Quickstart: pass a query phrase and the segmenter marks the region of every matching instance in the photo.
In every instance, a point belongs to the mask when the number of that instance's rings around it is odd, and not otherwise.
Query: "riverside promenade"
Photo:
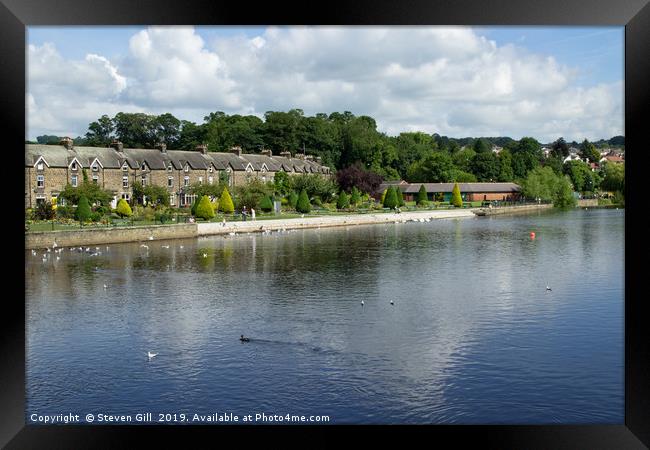
[[[433,210],[396,213],[376,213],[323,216],[296,218],[237,221],[222,223],[217,222],[186,224],[139,226],[59,231],[30,232],[25,234],[25,246],[26,250],[59,247],[88,246],[94,245],[170,239],[191,238],[213,235],[225,235],[244,233],[298,229],[375,224],[455,218],[468,218],[474,216],[473,209],[450,210]]]
[[[197,236],[203,236],[236,233],[242,233],[272,231],[309,228],[317,228],[387,223],[399,223],[413,221],[425,221],[434,219],[465,218],[474,216],[473,209],[461,209],[457,210],[442,210],[413,211],[398,213],[357,214],[281,219],[274,219],[240,222],[212,223],[197,223]]]

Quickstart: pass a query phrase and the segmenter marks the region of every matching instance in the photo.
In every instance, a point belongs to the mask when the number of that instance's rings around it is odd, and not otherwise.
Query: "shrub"
[[[224,189],[219,200],[219,210],[225,213],[234,213],[234,205],[231,197],[226,187]]]
[[[348,207],[350,203],[349,198],[345,192],[345,191],[341,190],[338,197],[336,205],[337,209],[344,209]]]
[[[77,220],[81,222],[86,221],[91,217],[91,211],[90,206],[87,198],[82,195],[79,199],[79,204],[78,202],[76,213],[75,215]]]
[[[428,200],[426,189],[422,183],[418,192],[416,204],[420,206],[424,206]]]
[[[349,201],[351,206],[352,205],[354,206],[360,203],[361,199],[361,195],[359,190],[358,190],[355,185],[352,189]]]
[[[92,222],[99,222],[102,218],[103,216],[104,215],[96,211],[90,213],[90,217],[89,217]]]
[[[289,196],[288,198],[288,202],[291,207],[295,209],[296,208],[299,196],[298,195],[295,191],[292,191]]]
[[[53,219],[55,215],[55,211],[52,207],[52,203],[45,201],[41,202],[38,202],[33,212],[33,218],[36,220],[49,220]]]
[[[260,209],[265,212],[269,212],[273,210],[273,203],[270,197],[266,196],[267,197],[264,197],[260,203]]]
[[[126,200],[124,199],[120,199],[117,204],[116,211],[117,214],[121,217],[129,217],[132,215],[132,211],[130,206]]]
[[[402,190],[397,187],[394,188],[397,198],[397,206],[399,207],[403,207],[405,204],[403,197]]]
[[[382,193],[381,197],[380,202],[382,205],[384,204],[386,195],[387,195],[388,189],[385,189]]]
[[[213,218],[215,214],[210,201],[208,197],[204,195],[201,198],[196,208],[195,213],[196,217],[202,218],[206,220]]]
[[[74,218],[75,214],[75,211],[73,207],[69,206],[64,206],[58,205],[56,211],[56,216],[57,218],[66,219],[70,219]]]
[[[154,218],[156,222],[161,222],[159,223],[163,224],[166,222],[171,221],[171,214],[167,211],[160,211],[155,214]]]
[[[452,192],[451,204],[455,206],[456,207],[462,207],[463,203],[461,193],[457,182],[456,184],[455,182]]]
[[[311,205],[305,189],[303,189],[300,194],[297,201],[296,205],[296,209],[298,212],[305,213],[309,213],[311,210]]]
[[[200,201],[203,196],[201,195],[197,195],[197,196],[191,206],[191,207],[190,211],[192,216],[196,216],[196,210]]]
[[[390,186],[387,190],[383,203],[383,207],[393,209],[397,207],[398,205],[398,199],[397,194],[392,186]]]

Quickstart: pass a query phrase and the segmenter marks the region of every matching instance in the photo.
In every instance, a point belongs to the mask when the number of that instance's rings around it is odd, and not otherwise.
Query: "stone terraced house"
[[[310,174],[331,176],[330,168],[322,165],[320,159],[298,153],[292,156],[290,152],[281,152],[279,156],[272,155],[271,150],[263,150],[261,154],[243,153],[240,147],[234,147],[228,152],[207,152],[207,145],[198,145],[195,151],[167,150],[165,144],[160,144],[157,149],[137,149],[123,148],[122,143],[115,141],[108,147],[75,147],[71,138],[62,138],[60,145],[27,144],[25,152],[25,208],[34,207],[39,201],[54,201],[69,182],[73,187],[82,184],[84,171],[90,181],[113,193],[112,208],[121,197],[129,201],[133,194],[133,186],[136,182],[143,186],[152,184],[166,187],[170,196],[170,205],[176,207],[190,206],[196,197],[189,192],[190,185],[197,183],[219,183],[221,173],[227,173],[230,187],[241,185],[254,177],[264,181],[272,181],[279,170],[291,175]]]

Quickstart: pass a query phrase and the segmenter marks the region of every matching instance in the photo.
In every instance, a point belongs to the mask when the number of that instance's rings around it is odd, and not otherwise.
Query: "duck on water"
[[[250,340],[250,338],[246,337],[243,336],[245,335],[240,335],[240,339],[238,339],[242,342],[249,342]]]

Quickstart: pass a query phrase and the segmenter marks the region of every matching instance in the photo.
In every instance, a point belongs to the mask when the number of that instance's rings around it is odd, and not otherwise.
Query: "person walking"
[[[246,214],[247,216],[246,206],[243,206],[242,211],[242,218],[245,223],[246,220]]]
[[[251,209],[251,217],[252,221],[255,221],[256,216],[255,215],[255,211],[252,207]]]

